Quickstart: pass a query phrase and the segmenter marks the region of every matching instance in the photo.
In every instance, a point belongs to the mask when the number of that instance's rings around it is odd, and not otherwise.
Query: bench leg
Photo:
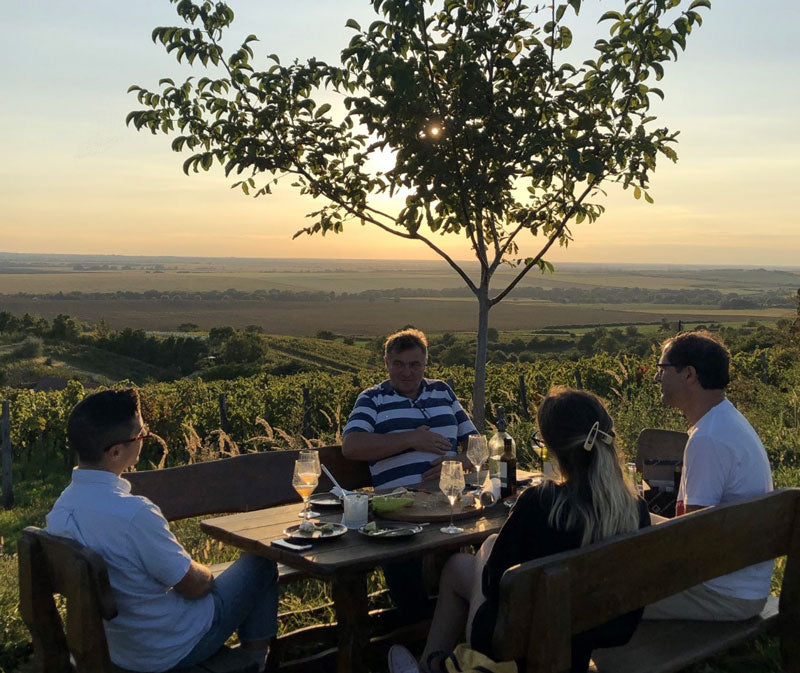
[[[338,668],[339,673],[364,671],[364,660],[363,653],[368,642],[368,616],[367,573],[361,571],[355,573],[343,573],[334,578],[332,584],[332,596],[337,619],[338,645]]]

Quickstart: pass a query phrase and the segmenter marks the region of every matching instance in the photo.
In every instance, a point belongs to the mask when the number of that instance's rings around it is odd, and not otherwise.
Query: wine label
[[[507,486],[508,482],[508,465],[505,461],[501,461],[499,466],[500,472],[500,480],[503,487]]]

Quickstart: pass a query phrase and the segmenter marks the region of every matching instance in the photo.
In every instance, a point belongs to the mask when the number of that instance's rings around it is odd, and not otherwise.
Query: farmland
[[[30,312],[51,319],[62,312],[88,323],[104,322],[115,329],[131,326],[147,330],[170,331],[182,323],[193,323],[204,329],[227,324],[238,328],[256,324],[271,334],[312,335],[322,328],[349,335],[379,336],[405,324],[414,324],[432,332],[475,330],[476,314],[474,300],[469,296],[453,296],[464,284],[444,263],[424,261],[328,260],[265,260],[11,255],[0,254],[0,309],[19,314]],[[686,322],[773,320],[793,314],[791,307],[763,304],[764,293],[790,296],[800,285],[798,270],[731,269],[581,265],[563,265],[553,274],[529,274],[510,297],[491,311],[491,325],[500,330],[532,330],[555,326],[654,323],[665,317]],[[532,289],[570,291],[584,298],[594,290],[621,290],[617,298],[587,301],[561,297],[558,302],[524,296]],[[686,293],[682,302],[665,304],[633,302],[621,292],[625,289]],[[697,301],[711,291],[718,296],[756,297],[746,308],[722,308],[718,303]],[[363,296],[370,291],[383,292],[395,290],[394,296]],[[222,295],[227,292],[250,293],[247,299]],[[511,271],[498,273],[501,282],[510,280]],[[468,272],[477,273],[475,266],[467,265]]]
[[[415,299],[309,303],[305,302],[205,301],[89,300],[35,300],[14,296],[0,299],[0,309],[17,314],[32,312],[49,319],[64,312],[82,321],[94,323],[102,320],[117,330],[129,325],[148,330],[169,331],[186,322],[194,323],[206,330],[214,326],[227,325],[240,328],[255,323],[271,333],[290,335],[312,335],[321,328],[352,335],[383,335],[405,324],[415,324],[431,332],[456,331],[475,331],[476,318],[474,302],[464,299],[441,300]],[[491,325],[501,330],[534,329],[560,325],[624,324],[657,322],[668,313],[675,319],[698,322],[730,320],[732,315],[744,322],[753,319],[772,319],[791,316],[791,310],[749,310],[736,312],[692,309],[679,311],[673,306],[668,311],[635,309],[631,310],[593,306],[568,306],[526,301],[509,300],[495,307],[491,314]]]

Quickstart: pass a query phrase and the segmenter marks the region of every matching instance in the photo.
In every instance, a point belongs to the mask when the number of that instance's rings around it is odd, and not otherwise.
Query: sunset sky
[[[153,27],[178,23],[169,0],[84,0],[76,4],[55,0],[0,2],[0,22],[3,26],[0,121],[0,251],[257,257],[430,258],[426,248],[353,223],[340,236],[290,238],[318,203],[303,199],[288,188],[254,201],[231,188],[219,169],[187,178],[180,168],[185,157],[171,152],[169,138],[125,128],[124,116],[138,104],[126,90],[133,83],[155,90],[161,76],[183,77],[188,73],[149,38]],[[630,192],[609,192],[606,214],[596,223],[574,227],[575,244],[550,256],[553,261],[706,264],[800,265],[800,76],[796,33],[800,20],[800,3],[795,0],[712,0],[712,10],[703,12],[704,25],[690,36],[687,49],[660,84],[667,101],[656,108],[660,124],[680,131],[677,165],[662,159],[651,183],[655,206],[634,200]],[[229,34],[235,44],[252,32],[262,40],[255,44],[257,66],[266,63],[259,55],[276,52],[284,62],[316,56],[333,63],[353,32],[343,26],[350,16],[367,25],[373,16],[367,0],[229,0],[237,17]],[[621,2],[585,0],[574,40],[588,47],[607,30],[593,24],[600,12],[620,6]],[[442,243],[458,259],[470,258],[470,251],[460,239]],[[536,253],[535,241],[529,241],[526,254]]]

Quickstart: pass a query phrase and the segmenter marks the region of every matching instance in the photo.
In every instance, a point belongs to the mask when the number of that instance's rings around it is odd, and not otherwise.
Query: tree
[[[66,314],[59,314],[53,319],[50,334],[53,338],[76,343],[82,334],[83,330],[81,323],[74,318]]]
[[[257,333],[245,331],[238,331],[233,334],[225,343],[222,350],[222,354],[226,363],[245,363],[256,362],[262,359],[268,350],[263,338]]]
[[[571,226],[600,217],[603,184],[618,183],[650,202],[649,180],[659,154],[675,161],[675,133],[653,124],[650,99],[664,94],[651,83],[662,79],[665,63],[675,59],[710,0],[693,0],[684,11],[684,0],[631,0],[619,11],[607,11],[599,21],[609,26],[608,37],[595,41],[593,57],[576,68],[562,59],[573,38],[565,18],[579,14],[583,0],[528,7],[518,0],[370,0],[378,18],[364,30],[352,18],[346,24],[355,31],[337,66],[313,59],[284,66],[274,53],[263,70],[254,66],[253,34],[226,58],[220,39],[233,20],[233,11],[222,2],[173,0],[185,27],[156,27],[152,39],[183,60],[217,70],[181,84],[162,78],[159,93],[131,86],[143,108],[129,113],[127,123],[155,133],[175,134],[172,150],[190,152],[183,171],[209,170],[217,161],[245,194],[266,195],[278,180],[289,175],[302,194],[325,201],[297,234],[340,233],[347,222],[358,222],[427,246],[444,259],[476,296],[478,307],[473,413],[477,426],[483,427],[489,310],[505,298],[531,269],[554,270],[544,257],[554,244],[565,246],[572,240]],[[474,279],[451,256],[435,235],[454,234],[466,237],[480,266],[479,278]],[[495,273],[504,262],[516,269],[512,281],[498,291],[489,287]],[[404,197],[404,206],[396,216],[379,209],[374,196]],[[390,170],[373,169],[369,159],[389,151],[395,164]],[[332,91],[346,96],[336,109],[325,101]],[[542,237],[530,255],[522,252],[536,236]]]

